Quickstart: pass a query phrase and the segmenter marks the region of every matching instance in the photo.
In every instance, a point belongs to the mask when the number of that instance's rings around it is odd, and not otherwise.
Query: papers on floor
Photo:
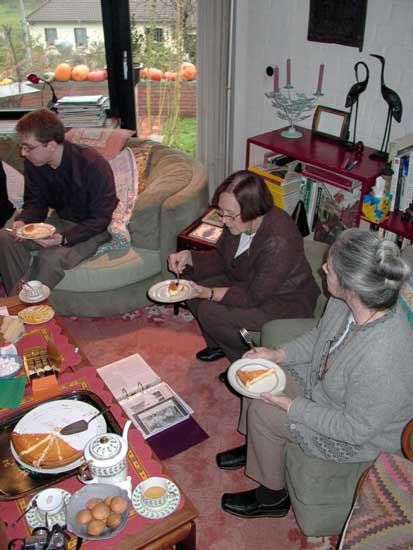
[[[59,116],[66,127],[100,127],[104,125],[106,118],[106,113],[105,109],[108,108],[108,97],[101,95],[92,95],[88,96],[65,96],[58,100],[55,105]]]
[[[128,416],[146,439],[189,418],[193,412],[191,408],[183,399],[179,397],[169,385],[161,379],[139,354],[135,354],[97,369],[98,373]]]

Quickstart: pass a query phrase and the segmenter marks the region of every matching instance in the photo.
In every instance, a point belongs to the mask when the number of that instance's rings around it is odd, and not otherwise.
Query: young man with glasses
[[[0,229],[0,274],[8,296],[18,293],[20,281],[39,280],[50,288],[54,288],[64,276],[64,271],[72,268],[95,253],[99,246],[110,238],[107,228],[112,218],[112,214],[118,202],[112,169],[107,161],[92,148],[74,144],[64,139],[64,126],[56,114],[46,108],[26,114],[16,125],[21,154],[25,158],[24,167],[25,186],[23,208],[16,216],[8,231]],[[43,239],[22,239],[19,231],[24,225],[48,221],[56,230],[53,236]]]

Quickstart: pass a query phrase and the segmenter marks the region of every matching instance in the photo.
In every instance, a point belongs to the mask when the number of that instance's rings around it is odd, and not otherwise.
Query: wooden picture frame
[[[328,107],[318,105],[314,114],[312,128],[313,133],[341,141],[345,141],[347,137],[349,125],[349,112],[343,111]]]

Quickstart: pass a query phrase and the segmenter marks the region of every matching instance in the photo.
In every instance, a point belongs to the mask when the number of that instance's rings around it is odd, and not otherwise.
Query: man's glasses
[[[217,210],[217,215],[222,219],[226,218],[227,219],[233,221],[235,221],[241,214],[242,213],[234,214],[227,214],[220,210]]]
[[[44,143],[40,143],[36,145],[33,146],[25,144],[20,144],[19,147],[22,152],[30,153],[36,149],[41,146],[46,147],[48,143],[48,142]]]

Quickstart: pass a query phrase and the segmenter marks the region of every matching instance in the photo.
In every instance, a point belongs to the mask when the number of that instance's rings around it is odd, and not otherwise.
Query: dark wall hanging
[[[361,52],[363,47],[365,25],[367,10],[367,0],[310,0],[310,8],[308,32],[308,40],[317,42],[332,43],[348,46],[358,47]]]

